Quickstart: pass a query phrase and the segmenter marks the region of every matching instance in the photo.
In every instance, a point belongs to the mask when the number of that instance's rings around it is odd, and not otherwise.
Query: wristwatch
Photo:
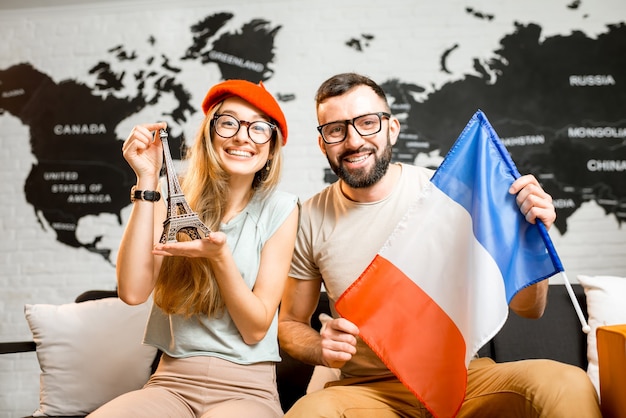
[[[140,200],[154,202],[160,201],[161,195],[158,191],[144,190],[137,190],[136,185],[131,188],[130,196],[130,200],[132,204],[136,200]]]

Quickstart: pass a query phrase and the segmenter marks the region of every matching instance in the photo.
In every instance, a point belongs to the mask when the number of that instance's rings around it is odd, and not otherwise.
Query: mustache
[[[356,150],[350,150],[343,153],[338,156],[339,161],[341,161],[353,155],[359,154],[362,153],[376,153],[376,149],[367,146],[363,146]]]

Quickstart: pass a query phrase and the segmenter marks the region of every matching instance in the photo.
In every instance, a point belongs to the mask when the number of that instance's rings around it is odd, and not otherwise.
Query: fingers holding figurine
[[[160,129],[165,129],[168,125],[164,122],[144,124],[134,126],[124,143],[122,149],[123,155],[138,175],[143,174],[158,174],[162,163],[162,151],[161,142],[157,141]]]

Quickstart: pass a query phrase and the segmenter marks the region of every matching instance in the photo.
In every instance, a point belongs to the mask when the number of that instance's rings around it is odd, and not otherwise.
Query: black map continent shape
[[[620,225],[626,218],[626,189],[624,185],[624,171],[588,171],[588,160],[617,160],[626,163],[626,138],[568,138],[568,128],[581,126],[596,127],[614,127],[622,132],[626,129],[626,88],[624,82],[626,78],[626,26],[622,24],[609,26],[607,32],[593,39],[578,31],[566,36],[554,36],[541,41],[541,28],[535,24],[517,25],[514,33],[503,38],[496,58],[484,65],[475,60],[475,68],[479,75],[467,75],[461,80],[448,83],[427,96],[421,103],[412,94],[426,91],[422,86],[390,79],[381,86],[393,100],[392,109],[408,112],[401,131],[408,139],[399,141],[394,148],[394,160],[412,163],[418,154],[439,150],[444,156],[473,114],[479,109],[485,113],[500,138],[511,138],[532,135],[543,135],[546,143],[507,147],[521,174],[533,173],[555,200],[574,202],[566,207],[557,207],[557,228],[562,233],[567,232],[567,219],[585,202],[594,200],[609,214],[615,215]],[[572,74],[612,75],[616,85],[585,87],[571,87],[568,80]],[[490,72],[497,75],[493,81]]]
[[[402,136],[394,150],[394,160],[412,163],[419,153],[448,150],[473,113],[479,108],[484,111],[501,138],[543,134],[546,143],[509,148],[520,172],[537,174],[546,189],[555,199],[573,201],[573,205],[558,210],[557,228],[564,233],[567,229],[567,218],[585,202],[594,200],[622,223],[625,201],[622,172],[589,172],[586,167],[587,160],[626,160],[624,139],[581,140],[568,138],[568,126],[611,126],[625,130],[626,89],[621,85],[573,88],[567,82],[571,74],[611,74],[617,81],[626,79],[623,52],[626,48],[626,28],[623,24],[610,26],[606,33],[593,40],[580,32],[541,40],[541,27],[533,25],[518,25],[514,33],[503,38],[495,58],[485,64],[475,60],[476,75],[467,75],[461,80],[445,84],[419,102],[412,95],[426,90],[418,85],[390,79],[382,85],[392,99],[394,113],[405,113]],[[81,217],[112,212],[120,218],[121,209],[128,204],[128,190],[135,180],[132,171],[120,154],[121,140],[115,137],[115,128],[123,120],[150,105],[156,104],[163,93],[173,93],[179,105],[167,114],[177,121],[185,121],[187,113],[195,112],[185,88],[175,81],[176,68],[165,59],[162,66],[169,74],[141,70],[134,74],[139,93],[133,98],[98,95],[87,86],[71,80],[58,83],[28,64],[18,64],[0,72],[1,91],[0,112],[8,111],[29,127],[31,148],[36,160],[24,188],[27,200],[50,225],[76,225]],[[272,28],[266,20],[254,19],[239,32],[220,35],[209,47],[209,42],[233,15],[226,12],[209,16],[192,27],[194,41],[181,58],[218,64],[223,78],[243,78],[255,82],[268,79],[273,73],[269,66],[274,56],[273,39],[280,26]],[[44,180],[44,173],[74,172],[79,180],[64,179],[53,181],[71,188],[74,183],[99,185],[98,194],[109,196],[111,200],[67,204],[68,193],[51,190],[51,181]],[[100,62],[93,69],[101,81],[94,90],[101,92],[114,92],[123,89],[124,73],[115,74],[110,63]],[[73,228],[56,228],[57,240],[73,247],[84,247],[108,257],[110,250],[95,248],[101,236],[89,243],[80,243]],[[59,135],[53,132],[66,126],[94,127],[96,132]],[[117,59],[138,59],[136,52],[129,53],[118,47],[108,52],[117,52]],[[153,81],[157,94],[147,98],[142,89],[148,81]],[[183,136],[169,139],[174,148],[183,148]],[[325,180],[332,181],[332,175],[327,171]],[[240,49],[246,43],[249,49]]]
[[[105,99],[94,95],[87,86],[71,81],[56,83],[49,77],[27,64],[20,64],[0,72],[0,77],[4,91],[20,91],[24,93],[11,99],[2,99],[0,107],[17,117],[29,127],[31,150],[37,161],[32,167],[24,186],[26,200],[50,224],[76,225],[80,218],[105,212],[114,213],[119,217],[122,208],[128,204],[126,188],[135,183],[134,174],[121,155],[121,143],[115,136],[115,127],[122,120],[141,109],[145,103],[141,98],[122,100],[110,96]],[[110,194],[111,202],[105,205],[96,202],[67,204],[68,193],[52,191],[52,185],[62,184],[71,189],[78,183],[86,185],[101,184],[100,194]],[[94,251],[99,238],[93,242],[85,244],[79,242],[73,228],[57,230],[57,240],[73,247],[85,247]],[[61,126],[76,126],[89,127],[95,124],[104,128],[98,133],[89,134],[59,135],[54,133]],[[45,173],[69,173],[78,173],[77,178],[60,181],[43,181]]]
[[[115,131],[119,123],[148,106],[156,105],[163,94],[172,94],[177,103],[170,112],[161,113],[179,123],[187,120],[187,115],[195,112],[199,105],[193,106],[189,103],[190,95],[175,77],[179,71],[167,57],[151,56],[144,61],[146,67],[131,75],[114,71],[112,63],[101,61],[89,71],[99,79],[94,89],[70,79],[57,83],[52,78],[27,63],[21,63],[0,71],[0,115],[8,111],[29,128],[31,151],[36,159],[24,185],[26,201],[33,206],[42,226],[45,220],[56,232],[58,241],[72,247],[83,248],[100,254],[108,260],[112,249],[97,247],[103,236],[96,236],[92,242],[81,243],[76,234],[78,222],[85,216],[109,213],[116,215],[121,225],[121,210],[129,204],[129,189],[136,182],[135,175],[121,154],[122,138],[117,138]],[[226,33],[217,39],[220,51],[231,56],[245,56],[246,51],[252,51],[253,57],[245,57],[261,64],[262,72],[243,69],[237,64],[221,63],[222,79],[243,78],[255,82],[268,79],[273,73],[269,66],[273,58],[274,38],[279,27],[271,28],[268,21],[255,19],[244,26],[242,33]],[[208,42],[233,15],[228,13],[218,13],[202,20],[190,29],[195,34],[193,44],[180,59],[199,60],[203,65],[213,61],[205,59]],[[182,134],[178,136],[170,135],[169,142],[173,158],[179,158],[184,149],[185,139]],[[141,59],[139,53],[126,51],[122,45],[108,51],[119,61]],[[115,97],[129,81],[135,84],[137,94],[133,97]],[[155,93],[149,96],[145,87],[149,84],[154,87]],[[159,69],[150,68],[158,59],[161,63]],[[247,45],[247,49],[240,50],[242,44]]]

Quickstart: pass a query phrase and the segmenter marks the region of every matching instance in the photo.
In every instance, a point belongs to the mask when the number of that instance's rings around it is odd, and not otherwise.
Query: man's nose
[[[353,124],[347,124],[346,138],[345,142],[348,147],[353,149],[357,149],[361,147],[364,142],[364,138],[360,135],[356,129]]]

